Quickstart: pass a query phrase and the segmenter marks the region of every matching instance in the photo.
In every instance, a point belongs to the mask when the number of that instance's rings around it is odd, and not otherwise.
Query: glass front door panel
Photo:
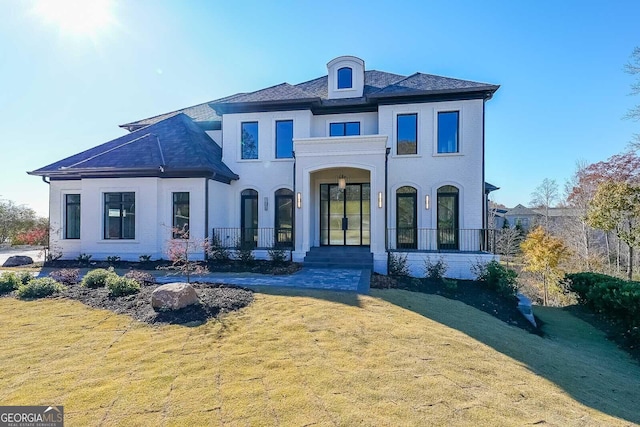
[[[370,184],[348,184],[344,190],[340,190],[337,184],[322,184],[320,190],[321,197],[320,204],[320,241],[322,245],[370,245]]]
[[[438,210],[437,214],[438,222],[438,243],[439,249],[445,249],[455,250],[458,248],[457,235],[457,210],[457,195],[453,194],[438,194]]]

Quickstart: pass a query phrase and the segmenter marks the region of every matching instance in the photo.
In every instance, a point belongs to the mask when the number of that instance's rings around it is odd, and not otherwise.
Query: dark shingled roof
[[[439,76],[435,75],[419,73],[416,73],[404,79],[389,85],[371,95],[372,98],[418,95],[433,93],[440,93],[444,92],[451,93],[475,91],[495,91],[499,86],[482,83]]]
[[[180,113],[156,123],[80,153],[31,172],[28,174],[66,179],[75,179],[85,177],[136,176],[179,177],[187,176],[200,177],[209,177],[218,181],[228,183],[239,178],[222,161],[222,150],[210,137],[185,114]]]

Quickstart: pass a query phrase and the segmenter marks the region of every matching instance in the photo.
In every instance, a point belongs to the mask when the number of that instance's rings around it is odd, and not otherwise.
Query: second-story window
[[[241,159],[258,159],[258,122],[243,122],[241,125]]]
[[[452,111],[448,112],[438,112],[438,140],[437,153],[455,153],[459,152],[459,111]]]
[[[397,117],[397,155],[417,154],[417,114],[399,114]]]
[[[337,89],[350,89],[353,87],[352,78],[352,69],[349,67],[344,67],[337,70]]]
[[[351,136],[360,135],[360,122],[342,122],[338,123],[330,123],[330,136],[334,137],[335,136]]]
[[[276,158],[293,158],[293,120],[286,120],[284,121],[276,121]]]

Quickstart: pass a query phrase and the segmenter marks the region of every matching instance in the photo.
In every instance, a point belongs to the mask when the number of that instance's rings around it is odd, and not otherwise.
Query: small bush
[[[93,288],[103,287],[106,286],[107,279],[112,276],[118,276],[112,269],[107,270],[105,269],[95,269],[90,271],[86,274],[82,280],[81,285],[86,287]]]
[[[119,262],[121,259],[121,257],[116,255],[114,256],[107,256],[106,261],[110,263],[112,263]]]
[[[457,290],[458,286],[458,284],[457,280],[451,279],[447,279],[445,278],[441,280],[445,286],[446,289],[450,291],[454,291]]]
[[[391,252],[389,254],[389,276],[409,276],[410,272],[409,271],[406,254],[395,254]]]
[[[20,278],[15,273],[11,272],[6,272],[0,275],[0,294],[11,292],[19,287],[22,283]]]
[[[151,261],[152,256],[150,255],[140,255],[139,257],[139,261],[142,263],[146,263]]]
[[[508,269],[495,260],[493,260],[485,264],[478,264],[472,269],[475,271],[477,280],[486,284],[489,288],[506,297],[516,296],[518,285],[516,280],[517,274],[514,270]]]
[[[225,262],[231,260],[231,254],[228,248],[224,247],[220,239],[217,235],[214,235],[211,241],[211,247],[210,245],[209,255],[210,259],[220,262]]]
[[[41,298],[63,291],[65,287],[50,277],[46,277],[44,278],[39,278],[31,280],[28,284],[19,286],[16,293],[21,298]]]
[[[124,276],[125,278],[134,280],[141,286],[152,285],[156,283],[155,277],[149,273],[141,271],[134,270],[127,272]]]
[[[270,260],[273,264],[278,265],[284,264],[287,260],[287,255],[285,250],[281,248],[273,248],[268,250],[268,255]]]
[[[109,275],[106,280],[106,287],[108,288],[110,295],[115,296],[121,296],[128,295],[136,293],[140,291],[140,284],[136,280],[124,277],[120,277],[114,273]]]
[[[237,246],[236,251],[236,256],[237,260],[243,264],[250,265],[254,264],[255,258],[252,251],[255,249],[253,242],[243,242]]]
[[[434,280],[442,280],[445,276],[448,266],[445,261],[441,258],[434,262],[431,258],[425,258],[424,263],[425,277]]]
[[[23,285],[25,285],[31,281],[34,277],[31,273],[23,271],[18,273],[18,277]]]
[[[58,282],[67,285],[73,285],[79,282],[79,269],[60,269],[62,270],[57,270],[50,272],[49,276]]]
[[[84,253],[80,253],[76,259],[80,264],[88,264],[90,261],[92,257],[92,255]]]

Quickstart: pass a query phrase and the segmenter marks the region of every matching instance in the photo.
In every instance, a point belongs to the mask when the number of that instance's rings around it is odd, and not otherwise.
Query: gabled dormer
[[[327,64],[328,72],[328,99],[334,99],[362,97],[364,86],[364,60],[353,56],[342,56],[332,60]]]

